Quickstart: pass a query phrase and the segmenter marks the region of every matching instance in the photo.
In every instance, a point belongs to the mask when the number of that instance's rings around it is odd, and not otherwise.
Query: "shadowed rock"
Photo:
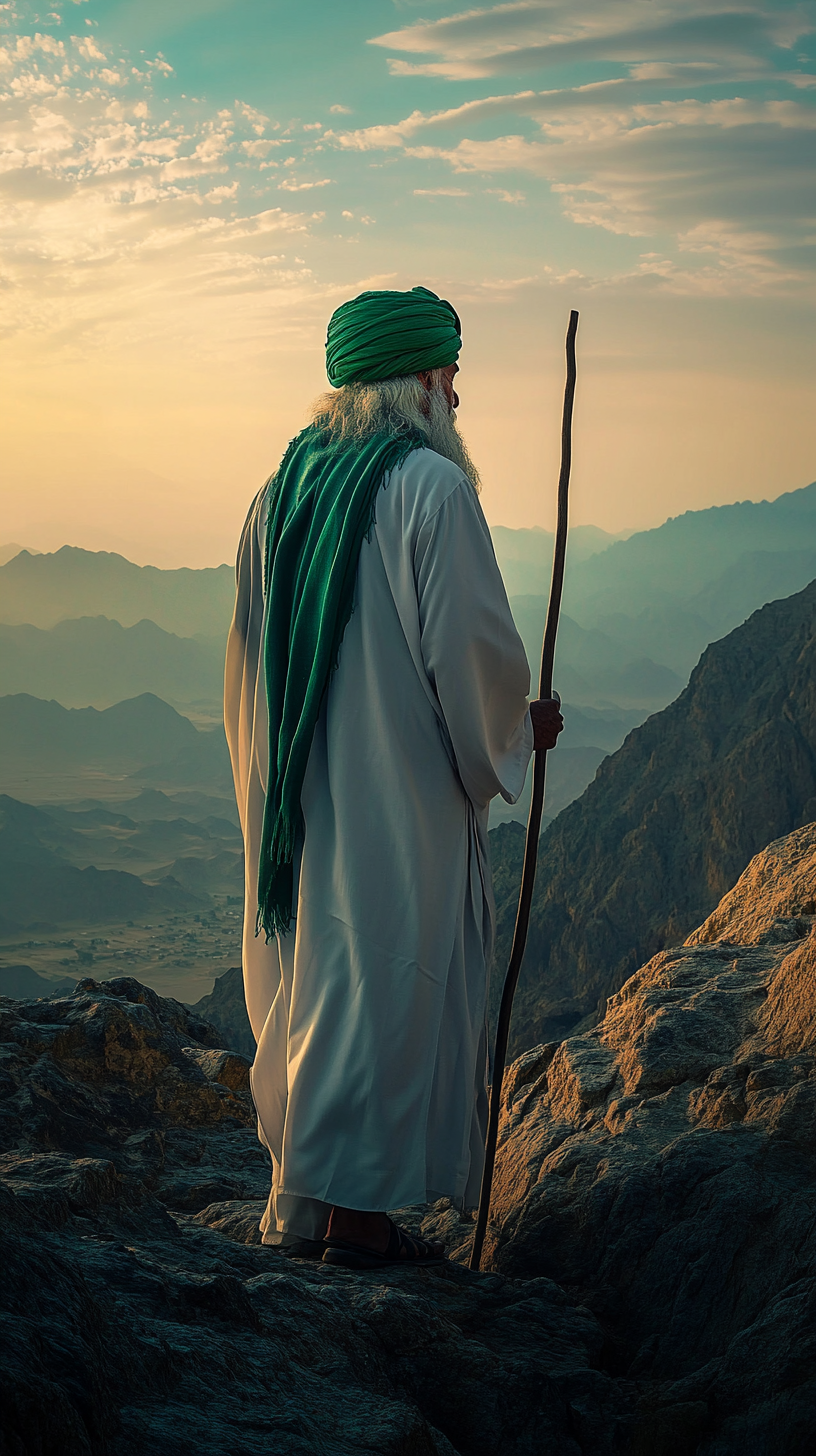
[[[125,978],[100,984],[86,979],[71,998],[34,1002],[0,1001],[0,1221],[0,1318],[3,1334],[0,1452],[45,1456],[221,1456],[354,1456],[489,1456],[500,1450],[512,1456],[614,1456],[627,1430],[628,1396],[600,1366],[604,1335],[595,1317],[546,1278],[520,1281],[493,1274],[474,1276],[456,1264],[434,1270],[356,1274],[290,1258],[260,1243],[258,1224],[269,1188],[269,1163],[255,1132],[246,1057],[218,1048],[216,1029],[179,1004]],[[404,1212],[411,1227],[439,1228],[459,1243],[469,1227],[445,1201],[434,1209]]]
[[[674,703],[633,731],[618,751],[604,761],[581,798],[564,809],[542,836],[528,947],[516,1001],[512,1050],[567,1036],[587,1018],[602,1014],[607,1000],[649,956],[682,940],[717,904],[762,847],[816,818],[816,581],[799,594],[770,604],[704,653],[685,690]],[[498,929],[497,966],[506,966],[518,891],[519,841],[493,837],[495,859],[510,851],[515,873],[500,866],[497,882]]]

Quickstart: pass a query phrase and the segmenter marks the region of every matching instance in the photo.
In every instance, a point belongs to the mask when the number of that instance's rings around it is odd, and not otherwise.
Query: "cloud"
[[[350,107],[339,104],[334,104],[329,109],[330,113],[336,115],[347,115],[351,114],[352,110]]]
[[[205,199],[208,201],[218,203],[234,199],[237,194],[239,185],[237,181],[231,184],[219,186],[212,189],[205,194]]]
[[[261,139],[245,140],[241,142],[241,149],[248,157],[262,159],[267,157],[270,150],[283,144],[281,140],[263,138]]]
[[[257,136],[260,137],[270,123],[270,117],[240,100],[235,100],[234,109],[236,116],[240,116],[248,122]]]
[[[50,355],[142,342],[200,332],[218,298],[234,300],[212,337],[258,335],[258,293],[267,309],[316,294],[309,268],[285,263],[286,245],[301,244],[320,216],[268,205],[262,184],[266,153],[280,141],[261,134],[278,124],[244,102],[187,121],[154,97],[151,79],[168,67],[161,57],[137,67],[104,64],[104,48],[89,36],[78,37],[69,45],[33,30],[30,35],[5,36],[0,56],[0,249],[5,335],[23,334],[32,349],[39,340]],[[238,165],[254,204],[231,216],[239,195]]]
[[[418,196],[432,196],[463,197],[471,195],[467,190],[459,188],[443,188],[421,189],[414,188],[413,195]]]
[[[714,4],[693,0],[587,0],[579,7],[562,0],[517,0],[511,3],[413,23],[370,41],[391,52],[389,66],[393,76],[434,75],[460,80],[570,65],[570,85],[529,87],[462,99],[456,105],[328,135],[332,144],[350,152],[392,151],[411,160],[501,179],[507,184],[490,190],[506,201],[524,200],[517,183],[524,174],[552,190],[568,220],[579,226],[631,237],[658,237],[665,250],[659,263],[638,264],[679,286],[691,287],[695,272],[708,290],[717,271],[724,288],[812,288],[812,271],[804,260],[816,207],[813,184],[814,76],[791,68],[796,43],[816,31],[815,5],[783,3],[771,8],[754,0],[723,0]]]
[[[105,53],[100,49],[91,36],[86,36],[82,37],[72,36],[71,40],[79,55],[86,60],[100,60],[104,61],[106,58]]]
[[[333,185],[333,179],[323,179],[314,181],[296,182],[293,178],[288,178],[279,184],[279,190],[285,190],[291,192],[296,192],[309,190],[323,187],[327,185]]]
[[[737,5],[696,3],[692,0],[654,0],[587,0],[578,7],[569,0],[523,0],[486,9],[467,11],[435,21],[424,21],[372,38],[370,44],[406,54],[440,56],[430,73],[427,66],[396,70],[396,74],[449,74],[451,79],[519,72],[528,69],[590,61],[632,62],[670,59],[679,53],[683,60],[752,57],[761,46],[788,48],[815,28],[808,6],[789,5],[772,10],[754,0]]]

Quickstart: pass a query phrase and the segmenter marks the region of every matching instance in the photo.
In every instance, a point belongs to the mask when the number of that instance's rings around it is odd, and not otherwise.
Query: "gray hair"
[[[442,385],[442,370],[431,372],[431,383],[428,392],[416,374],[367,383],[350,383],[319,396],[311,410],[312,423],[328,429],[347,443],[361,442],[375,433],[402,434],[412,429],[421,432],[426,438],[428,447],[453,462],[466,474],[477,491],[481,488],[480,477],[457,426],[455,413],[449,408]]]

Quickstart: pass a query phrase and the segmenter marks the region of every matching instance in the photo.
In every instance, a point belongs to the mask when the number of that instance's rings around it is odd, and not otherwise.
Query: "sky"
[[[0,538],[48,550],[67,542],[169,567],[231,560],[246,509],[326,383],[323,352],[327,319],[338,304],[365,288],[427,286],[453,301],[463,320],[459,421],[484,480],[483,505],[491,524],[551,526],[558,466],[564,335],[570,307],[580,311],[571,520],[615,531],[648,528],[684,511],[742,499],[772,498],[815,479],[816,4],[674,0],[529,0],[470,9],[424,0],[68,0],[43,8],[0,3],[0,367],[2,488]]]

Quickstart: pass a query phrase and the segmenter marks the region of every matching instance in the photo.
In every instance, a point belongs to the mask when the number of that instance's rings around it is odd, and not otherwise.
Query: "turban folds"
[[[423,287],[416,287],[409,291],[368,291],[341,305],[330,318],[326,346],[327,375],[332,386],[337,387],[354,382],[371,382],[445,367],[455,362],[461,348],[461,328],[459,318],[451,304]]]

